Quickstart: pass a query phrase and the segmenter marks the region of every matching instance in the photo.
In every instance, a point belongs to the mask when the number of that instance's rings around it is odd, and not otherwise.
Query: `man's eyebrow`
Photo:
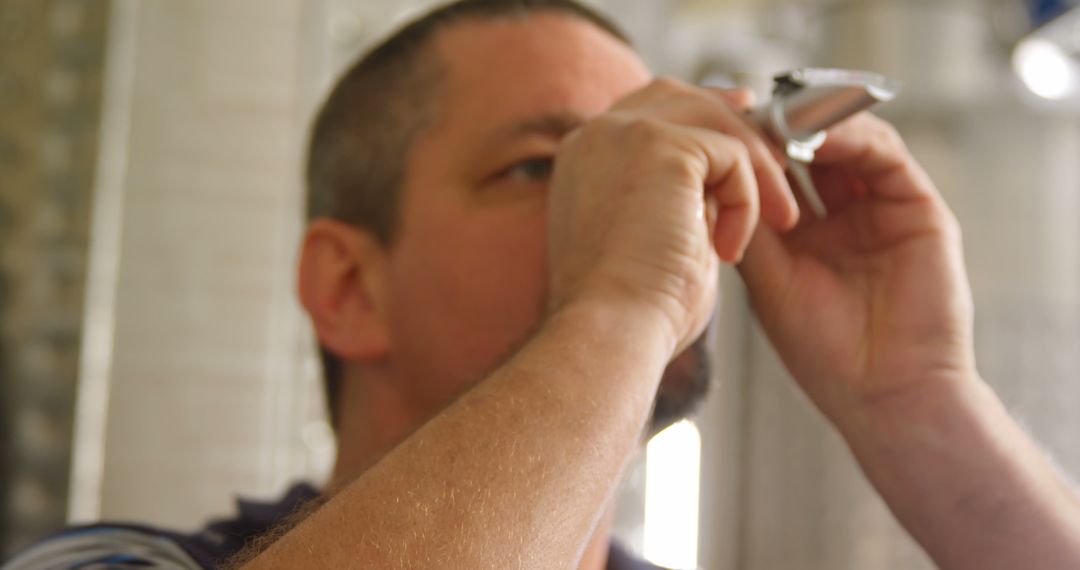
[[[499,133],[498,139],[507,140],[525,135],[536,134],[545,135],[559,139],[585,122],[584,117],[573,112],[556,112],[530,117],[514,124]]]

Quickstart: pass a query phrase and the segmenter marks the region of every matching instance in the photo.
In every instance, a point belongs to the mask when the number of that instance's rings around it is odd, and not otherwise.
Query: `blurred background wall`
[[[431,2],[378,0],[32,1],[2,0],[0,4],[0,419],[0,542],[3,554],[64,520],[135,519],[193,529],[209,515],[230,513],[234,495],[273,497],[291,480],[322,478],[334,452],[322,414],[317,372],[306,324],[293,299],[293,265],[300,224],[300,162],[309,116],[335,74],[366,45]],[[1080,476],[1080,389],[1075,381],[1080,343],[1080,94],[1054,101],[1033,95],[1012,69],[1013,47],[1041,24],[1076,4],[1068,1],[975,0],[608,0],[593,2],[625,25],[654,69],[693,81],[768,88],[772,73],[804,64],[876,70],[906,81],[902,99],[879,112],[896,123],[961,219],[977,309],[977,347],[982,373],[1026,426],[1069,473]],[[719,372],[713,395],[697,422],[701,432],[700,525],[695,560],[703,568],[931,568],[872,492],[840,440],[794,388],[743,306],[737,277],[725,272]],[[621,496],[620,534],[641,550],[645,467],[637,463]]]
[[[14,2],[4,1],[0,3],[0,553],[63,524],[65,519],[72,435],[94,175],[98,148],[103,64],[107,29],[107,1]]]

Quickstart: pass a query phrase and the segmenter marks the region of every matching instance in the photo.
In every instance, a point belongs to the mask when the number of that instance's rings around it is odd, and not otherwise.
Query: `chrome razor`
[[[809,169],[816,152],[826,140],[826,129],[839,122],[878,103],[890,101],[898,95],[902,86],[900,82],[872,73],[835,69],[801,69],[775,76],[772,100],[752,113],[753,119],[772,140],[782,148],[790,160],[789,170],[814,214],[821,219],[827,216],[827,210],[814,185]]]

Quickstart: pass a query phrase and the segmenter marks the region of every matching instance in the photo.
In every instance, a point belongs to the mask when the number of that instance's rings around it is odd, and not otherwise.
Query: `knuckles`
[[[652,150],[671,141],[670,127],[660,120],[648,117],[636,116],[615,112],[600,115],[590,120],[564,140],[563,146],[570,149],[589,149],[601,146],[616,148],[623,154]]]
[[[697,89],[687,83],[669,76],[658,76],[651,81],[645,89],[652,92],[678,94],[684,94]]]
[[[906,144],[901,135],[894,125],[884,120],[867,113],[862,116],[862,124],[858,125],[858,129],[863,129],[869,136],[872,144],[883,151],[891,153],[900,152],[906,152]]]
[[[618,127],[617,136],[632,148],[637,149],[643,148],[648,149],[666,143],[670,140],[669,128],[661,120],[645,117],[635,117],[628,120]]]
[[[874,131],[874,135],[879,145],[884,149],[891,152],[902,152],[906,153],[906,144],[903,140],[899,132],[892,124],[878,120],[878,128]]]
[[[963,239],[963,233],[961,224],[955,214],[946,206],[942,202],[939,224],[942,229],[945,236],[952,242],[962,247]]]
[[[585,158],[580,164],[591,163],[603,156],[616,156],[620,162],[640,173],[643,168],[684,176],[706,177],[712,154],[724,154],[729,156],[732,167],[746,167],[753,173],[754,152],[767,152],[764,148],[750,147],[740,139],[718,132],[684,130],[657,118],[624,112],[610,112],[595,117],[563,139],[559,152],[561,158],[571,154]]]

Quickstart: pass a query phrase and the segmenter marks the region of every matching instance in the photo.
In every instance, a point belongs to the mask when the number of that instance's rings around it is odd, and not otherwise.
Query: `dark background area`
[[[65,519],[71,452],[71,430],[76,388],[90,209],[96,157],[108,2],[101,0],[0,0],[0,459],[0,560],[36,537],[63,524]]]

